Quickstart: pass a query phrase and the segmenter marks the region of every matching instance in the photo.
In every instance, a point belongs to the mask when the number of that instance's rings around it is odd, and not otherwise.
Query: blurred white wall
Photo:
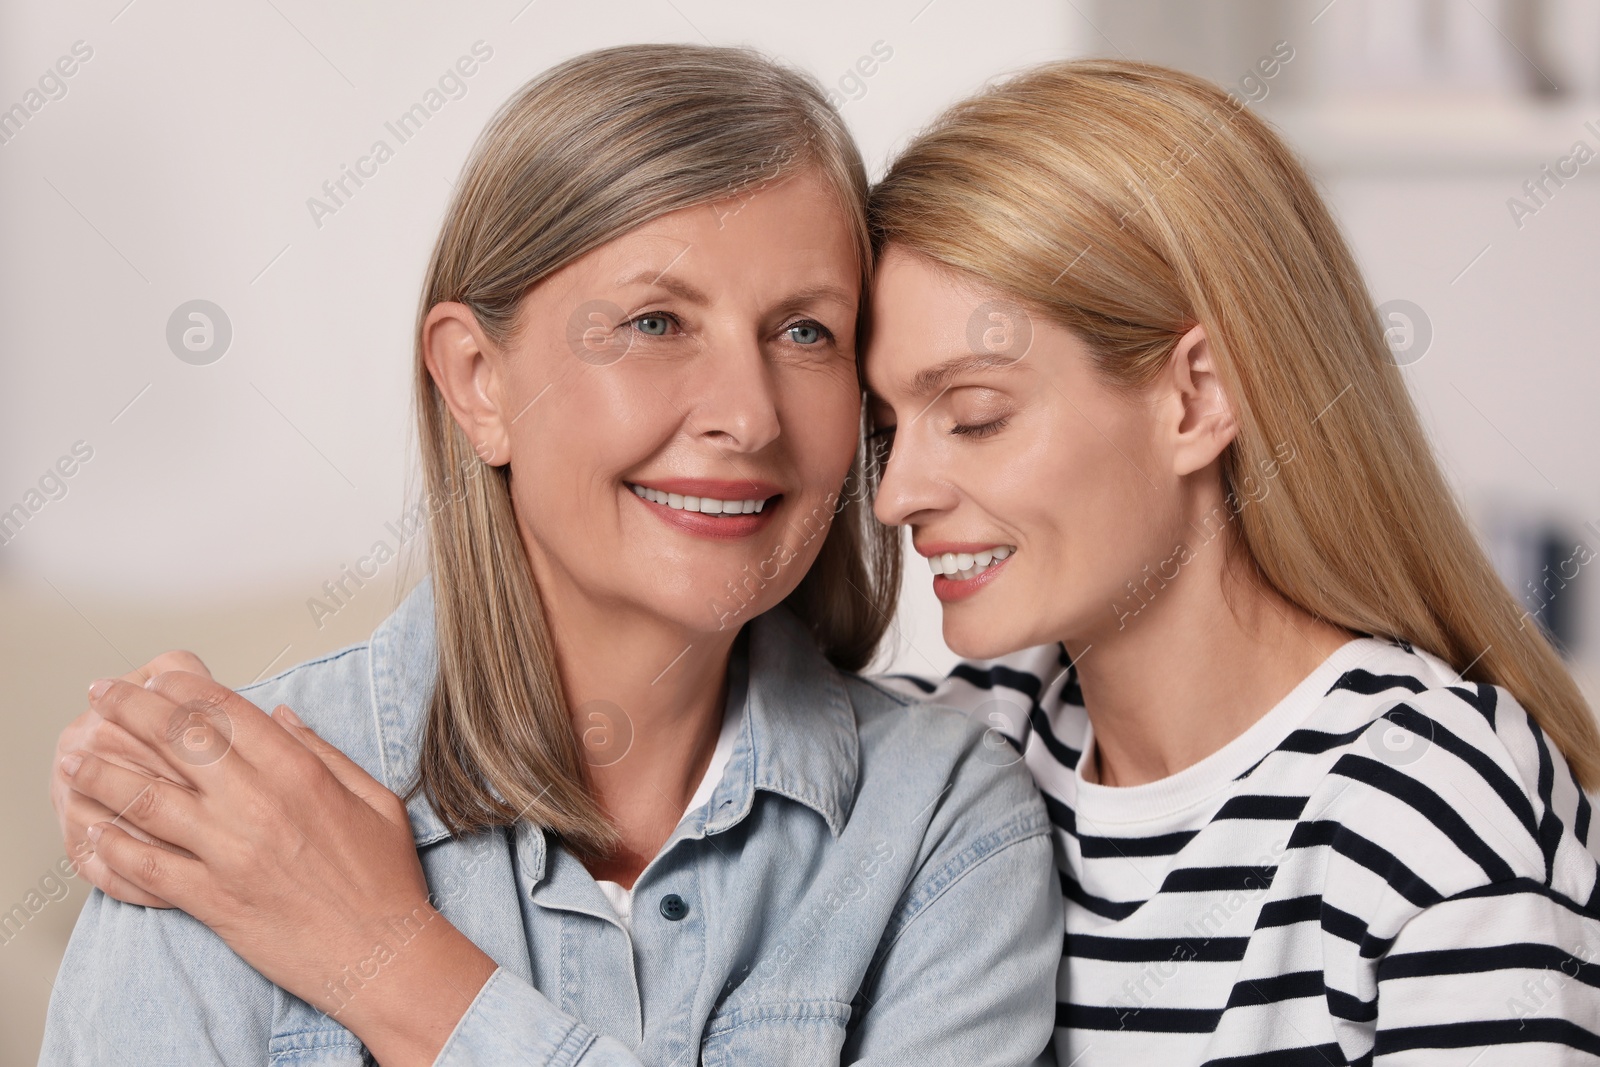
[[[803,66],[834,88],[875,172],[914,129],[992,76],[1047,59],[1098,52],[1178,64],[1238,87],[1304,151],[1348,230],[1379,301],[1410,300],[1432,339],[1405,368],[1456,483],[1511,573],[1528,530],[1553,524],[1600,547],[1600,489],[1590,469],[1600,434],[1590,413],[1600,380],[1590,317],[1600,189],[1586,167],[1518,220],[1506,203],[1581,140],[1599,146],[1600,0],[1078,0],[815,2],[801,8],[717,0],[524,0],[456,5],[276,0],[226,6],[154,0],[40,6],[5,0],[0,16],[0,511],[23,505],[26,520],[0,529],[5,744],[0,744],[0,913],[40,892],[41,908],[0,946],[0,1063],[34,1059],[45,1000],[83,889],[52,902],[46,877],[60,853],[44,790],[54,733],[81,709],[82,685],[172,647],[194,647],[234,685],[361,637],[392,607],[402,568],[392,564],[320,628],[305,603],[400,521],[410,463],[408,374],[416,291],[444,204],[469,145],[498,102],[551,62],[596,47],[646,39],[749,43]],[[925,575],[911,567],[894,668],[935,673],[950,663]],[[184,362],[167,338],[175,311],[197,299],[220,307],[232,336],[214,362]],[[475,70],[404,145],[385,128],[478,46]],[[395,151],[334,213],[316,217],[306,203],[383,138]],[[1588,682],[1596,652],[1592,583],[1579,582],[1579,673]],[[1259,89],[1245,79],[1280,40],[1296,55]],[[856,64],[876,48],[893,52],[865,77]]]
[[[92,16],[63,6],[13,6],[6,15],[0,107],[6,107],[80,40],[85,53],[62,98],[48,102],[0,150],[0,191],[7,237],[3,264],[7,390],[0,508],[8,507],[79,439],[94,457],[0,554],[6,573],[46,577],[64,593],[113,588],[166,598],[273,592],[298,582],[307,594],[366,548],[398,514],[408,448],[410,343],[417,288],[452,182],[490,111],[536,72],[573,53],[632,40],[750,42],[805,67],[838,90],[870,160],[881,161],[899,138],[993,73],[1064,54],[1070,43],[1065,17],[1045,1],[988,4],[980,21],[953,2],[813,6],[802,20],[775,6],[659,0],[598,5],[544,0],[472,5],[264,3],[233,6],[113,0]],[[231,324],[232,340],[219,361],[196,367],[176,359],[166,340],[169,315],[196,298],[215,303]],[[475,48],[491,57],[403,144],[388,127]],[[394,153],[329,215],[308,207],[381,139]],[[864,79],[855,66],[877,43],[892,55]]]

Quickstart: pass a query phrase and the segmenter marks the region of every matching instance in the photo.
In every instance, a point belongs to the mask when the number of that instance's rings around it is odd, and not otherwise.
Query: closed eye
[[[987,437],[999,432],[1008,423],[1008,418],[1000,418],[981,424],[955,425],[950,430],[950,434],[980,438]]]
[[[895,424],[876,428],[866,436],[866,446],[867,456],[870,467],[879,472],[885,467],[892,452],[896,428]]]

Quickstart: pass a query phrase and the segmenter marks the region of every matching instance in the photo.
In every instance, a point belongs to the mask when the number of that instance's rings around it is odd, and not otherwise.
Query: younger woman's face
[[[1085,645],[1128,624],[1141,599],[1130,597],[1128,582],[1143,582],[1145,567],[1158,568],[1188,534],[1182,478],[1175,473],[1160,402],[1112,391],[1099,377],[1086,347],[1072,332],[1029,314],[999,292],[988,290],[892,245],[877,268],[865,368],[876,427],[893,427],[872,443],[880,456],[893,441],[874,507],[881,522],[910,526],[917,555],[910,572],[926,566],[943,608],[944,640],[959,655],[985,658],[1064,639]]]
[[[521,333],[489,380],[497,417],[473,438],[492,463],[509,458],[515,509],[541,592],[557,617],[570,598],[670,619],[688,631],[732,631],[791,592],[820,550],[855,453],[861,409],[854,345],[861,270],[846,218],[820,175],[802,170],[780,183],[719,202],[671,212],[581,257],[532,288],[521,309]]]

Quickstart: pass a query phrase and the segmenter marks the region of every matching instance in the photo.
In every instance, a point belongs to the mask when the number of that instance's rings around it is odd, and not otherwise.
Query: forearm
[[[502,969],[489,977],[432,1067],[644,1067],[643,1063],[618,1040],[601,1035],[574,1017],[561,1011],[528,982]]]
[[[397,950],[380,940],[366,956],[335,966],[335,961],[327,961],[332,977],[309,1000],[358,1036],[383,1067],[427,1067],[438,1060],[440,1052],[497,968],[493,960],[430,906],[415,933]]]
[[[317,1006],[355,1034],[384,1067],[640,1067],[642,1062],[617,1040],[603,1037],[580,1020],[564,1012],[528,982],[503,969],[439,913],[430,910],[429,917],[398,950],[381,945],[354,966],[340,966],[340,977],[324,984]]]

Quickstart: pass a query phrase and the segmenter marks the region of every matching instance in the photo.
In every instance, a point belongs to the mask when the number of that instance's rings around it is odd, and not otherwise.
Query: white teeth
[[[969,580],[994,564],[1002,561],[1015,552],[1015,546],[999,546],[977,553],[947,553],[928,557],[931,573],[955,580]]]
[[[766,499],[723,500],[715,498],[691,496],[667,492],[629,483],[629,487],[637,496],[648,501],[666,506],[674,510],[683,510],[708,514],[748,514],[760,512],[766,503]]]

